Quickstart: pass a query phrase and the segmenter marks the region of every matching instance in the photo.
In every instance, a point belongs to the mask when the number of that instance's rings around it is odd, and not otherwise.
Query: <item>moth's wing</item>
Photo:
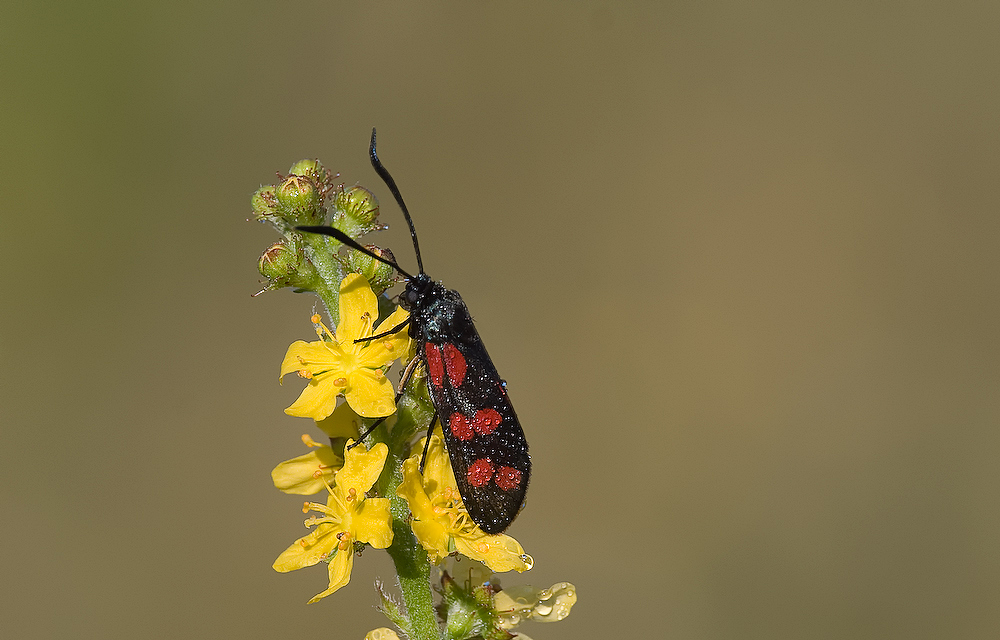
[[[531,464],[526,439],[504,385],[477,333],[474,328],[461,335],[461,342],[425,343],[425,361],[429,372],[428,381],[433,402],[438,412],[456,481],[464,503],[473,520],[487,533],[500,533],[510,525],[522,506],[530,476]]]

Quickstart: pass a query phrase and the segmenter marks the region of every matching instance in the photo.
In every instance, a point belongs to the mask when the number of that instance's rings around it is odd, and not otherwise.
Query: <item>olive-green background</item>
[[[390,231],[373,239],[415,264],[399,213],[367,164],[368,131],[379,126],[381,158],[394,173],[414,215],[428,272],[463,294],[518,409],[536,464],[527,506],[510,531],[537,560],[534,570],[507,583],[573,581],[581,598],[568,621],[522,628],[535,638],[995,638],[1000,628],[1000,459],[997,293],[1000,186],[1000,7],[990,2],[892,3],[418,3],[364,2],[11,3],[0,20],[0,266],[2,635],[6,638],[359,638],[381,624],[371,581],[391,568],[382,552],[365,553],[348,588],[315,606],[304,602],[326,584],[322,567],[279,576],[269,564],[303,530],[300,502],[270,487],[269,468],[303,451],[298,439],[311,423],[283,415],[300,383],[276,384],[279,361],[290,341],[310,337],[313,299],[285,291],[257,297],[256,257],[277,236],[247,219],[251,192],[302,157],[315,157],[379,193]]]

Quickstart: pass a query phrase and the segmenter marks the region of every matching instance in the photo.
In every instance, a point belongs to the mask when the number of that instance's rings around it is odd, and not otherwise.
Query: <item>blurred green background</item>
[[[368,239],[393,248],[404,267],[415,264],[401,217],[367,162],[370,127],[379,127],[380,156],[394,174],[415,217],[428,272],[462,293],[509,388],[531,444],[535,468],[528,505],[510,531],[536,559],[534,570],[508,582],[575,582],[581,599],[569,619],[521,629],[533,638],[995,638],[1000,628],[1000,459],[997,296],[1000,183],[999,7],[994,3],[419,3],[378,1],[349,3],[192,2],[167,4],[36,2],[7,5],[0,25],[0,192],[3,196],[0,421],[3,576],[0,623],[5,638],[357,638],[383,623],[371,582],[392,566],[382,552],[365,553],[348,588],[314,606],[304,602],[326,585],[323,568],[278,575],[269,564],[302,531],[301,501],[271,488],[270,467],[303,451],[298,438],[312,423],[283,415],[300,384],[277,385],[278,362],[293,339],[308,339],[314,299],[284,291],[255,297],[257,257],[276,237],[268,227],[247,221],[250,195],[300,158],[314,157],[379,193],[390,231]]]

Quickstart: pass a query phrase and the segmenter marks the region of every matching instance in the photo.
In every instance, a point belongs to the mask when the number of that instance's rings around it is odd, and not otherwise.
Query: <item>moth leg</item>
[[[415,367],[420,358],[414,357],[404,370],[401,380],[394,399],[394,404],[398,404],[399,401],[404,392],[406,385],[412,377]],[[346,449],[349,450],[361,443],[370,433],[386,420],[390,416],[386,416],[380,418],[361,434],[356,442]]]
[[[398,333],[410,323],[411,319],[409,316],[408,318],[388,331],[364,338],[354,339],[354,343],[360,343],[367,342],[389,336]]]
[[[423,474],[424,469],[432,434],[435,424],[438,419],[438,414],[436,410],[429,425],[425,441],[425,445],[423,451],[419,468],[420,474]]]

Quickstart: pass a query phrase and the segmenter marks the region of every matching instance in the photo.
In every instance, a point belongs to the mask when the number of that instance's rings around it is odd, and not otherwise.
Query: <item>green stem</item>
[[[338,246],[331,246],[327,237],[315,234],[304,234],[305,248],[307,255],[323,282],[313,290],[324,303],[333,326],[339,325],[339,292],[340,284],[345,275],[343,266],[335,257]]]
[[[405,500],[393,493],[390,497],[390,511],[392,515],[393,543],[387,550],[395,566],[406,616],[409,622],[409,631],[411,640],[440,640],[440,631],[433,605],[433,598],[430,586],[430,563],[427,555],[414,536],[408,523],[409,507]],[[391,486],[397,486],[402,482],[401,459],[391,453],[386,465],[392,465]]]
[[[379,494],[389,498],[394,536],[392,544],[387,550],[395,565],[407,620],[409,624],[407,630],[412,640],[438,640],[441,636],[430,586],[430,563],[426,552],[413,535],[409,524],[410,510],[406,499],[396,494],[396,489],[403,481],[402,464],[409,453],[409,441],[420,418],[426,423],[430,418],[427,408],[417,399],[408,393],[399,404],[396,420],[386,440],[389,452],[383,472],[376,484]]]

